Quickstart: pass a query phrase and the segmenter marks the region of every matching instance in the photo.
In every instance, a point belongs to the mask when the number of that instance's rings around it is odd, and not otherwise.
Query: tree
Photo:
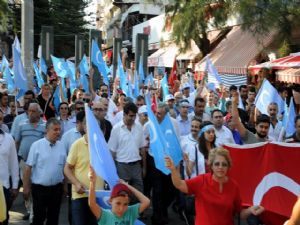
[[[169,6],[166,11],[171,15],[171,19],[173,27],[172,36],[175,42],[179,46],[181,46],[181,50],[184,50],[190,47],[190,42],[192,38],[201,51],[203,56],[207,55],[211,51],[210,41],[207,34],[208,30],[213,28],[218,29],[224,28],[224,26],[231,11],[232,5],[231,1],[219,0],[220,1],[202,0],[192,0],[188,1],[184,0],[176,0],[174,5]],[[229,30],[225,29],[224,31],[226,32]]]
[[[0,0],[0,32],[3,32],[7,30],[8,21],[10,10],[9,12],[8,4],[6,0]]]
[[[85,0],[52,0],[50,4],[51,4],[51,15],[53,20],[55,36],[55,55],[62,57],[66,57],[74,56],[75,52],[75,35],[80,34],[87,35],[87,28],[86,30],[87,21],[83,18],[86,16],[84,10],[88,6],[89,1]]]
[[[286,46],[290,46],[291,44],[292,31],[299,28],[300,22],[300,2],[292,0],[274,0],[270,1],[266,0],[240,0],[236,7],[237,11],[241,16],[242,22],[243,20],[242,28],[250,31],[258,37],[269,33],[270,32],[274,31],[278,33],[276,37],[281,43],[281,48],[286,48]]]

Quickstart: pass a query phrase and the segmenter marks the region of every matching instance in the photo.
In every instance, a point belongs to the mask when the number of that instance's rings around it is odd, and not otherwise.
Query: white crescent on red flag
[[[291,213],[294,202],[295,203],[300,192],[300,144],[275,143],[271,143],[261,143],[241,146],[233,145],[226,145],[225,148],[229,150],[233,162],[233,166],[230,171],[230,176],[237,181],[239,185],[244,205],[260,205],[264,206],[266,210],[288,218]]]

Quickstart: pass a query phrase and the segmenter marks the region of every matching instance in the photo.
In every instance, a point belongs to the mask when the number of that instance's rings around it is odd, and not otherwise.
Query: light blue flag
[[[60,93],[59,86],[57,86],[53,94],[53,103],[57,113],[58,111],[59,113],[59,106],[61,102],[60,95]]]
[[[139,63],[139,70],[138,68],[139,74],[139,78],[141,84],[145,79],[144,71],[143,64],[143,60],[142,56],[140,56]]]
[[[150,150],[153,156],[155,164],[155,167],[162,172],[167,175],[170,174],[170,170],[165,167],[164,157],[170,155],[168,151],[167,144],[166,139],[165,141],[164,135],[154,114],[151,108],[151,103],[150,96],[149,94],[145,96],[145,97],[147,109],[149,119],[147,125],[147,129],[149,130],[150,138]]]
[[[36,77],[37,83],[39,88],[41,88],[44,83],[44,81],[38,68],[35,62],[33,62],[33,67]]]
[[[69,99],[68,98],[67,94],[67,90],[65,82],[65,79],[63,78],[61,78],[62,90],[63,93],[62,93],[65,100]]]
[[[1,68],[1,72],[3,72],[6,67],[8,68],[9,67],[9,63],[6,57],[4,56],[6,55],[2,55],[2,61]]]
[[[139,81],[138,76],[136,71],[135,70],[134,77],[134,97],[137,98],[138,97],[140,92],[139,85]]]
[[[195,91],[195,87],[194,80],[192,76],[194,75],[189,73],[189,77],[190,91],[191,93]]]
[[[126,96],[131,98],[134,99],[132,87],[132,85],[130,81],[128,81],[127,88]]]
[[[19,40],[16,34],[13,44],[13,48],[14,46],[19,53],[20,55],[21,53],[21,48]]]
[[[22,63],[20,54],[16,48],[14,46],[13,48],[13,69],[15,84],[16,88],[21,89],[25,91],[29,90],[28,89],[27,82],[27,76],[25,72],[25,70]]]
[[[216,84],[216,86],[218,86],[223,83],[222,82],[221,77],[219,75],[217,70],[208,56],[206,58],[206,62],[205,71],[207,71],[208,75],[208,82],[212,82]]]
[[[47,65],[44,59],[43,58],[42,56],[39,61],[40,67],[40,71],[46,75],[47,73],[48,66]]]
[[[120,54],[118,56],[118,75],[120,79],[120,88],[124,91],[126,91],[127,83],[127,76],[125,74],[121,59]]]
[[[295,132],[296,130],[294,122],[296,115],[295,107],[293,99],[293,96],[290,101],[289,111],[288,116],[288,121],[286,127],[286,137],[292,136]]]
[[[289,112],[288,106],[286,102],[286,99],[284,102],[284,111],[282,121],[282,126],[285,127],[287,126],[288,120],[288,110]]]
[[[165,101],[166,96],[169,95],[169,88],[168,83],[167,76],[166,73],[161,81],[161,85],[163,93],[163,101]]]
[[[277,91],[267,79],[264,79],[264,80],[258,93],[256,97],[255,102],[256,107],[262,114],[266,114],[268,115],[267,109],[269,104],[273,102],[277,103],[278,105],[278,112],[281,114],[283,112],[284,108],[284,102],[283,100]]]
[[[76,77],[76,73],[75,64],[72,62],[68,60],[67,59],[67,63],[69,70],[69,74],[70,90],[72,95],[74,91],[77,87]]]
[[[104,136],[93,113],[87,105],[85,105],[85,110],[88,138],[90,157],[90,163],[98,176],[105,180],[109,185],[111,189],[118,183],[119,179],[113,158],[112,157],[107,144],[105,140]]]
[[[103,76],[103,80],[106,85],[109,85],[109,81],[107,71],[107,66],[103,59],[102,54],[100,50],[96,41],[94,40],[92,40],[92,50],[91,61],[96,67],[97,65],[98,70],[101,74]]]
[[[82,86],[85,91],[85,92],[89,93],[89,84],[88,80],[86,76],[89,75],[89,68],[87,60],[86,55],[84,55],[79,65],[80,77],[80,82]]]
[[[154,85],[154,80],[153,75],[151,72],[146,78],[144,83],[146,86],[150,85],[150,86]]]
[[[11,74],[9,69],[8,68],[7,66],[4,70],[3,74],[3,78],[5,79],[7,84],[7,88],[9,92],[9,93],[13,93],[15,89],[15,85]]]
[[[84,56],[83,56],[81,61],[79,65],[80,74],[85,75],[89,75],[89,67],[87,59],[85,53]]]
[[[61,58],[58,58],[52,55],[51,56],[51,57],[53,64],[54,69],[58,76],[62,78],[66,78],[68,74],[68,68],[66,66],[65,60]]]
[[[160,126],[165,138],[168,150],[173,161],[175,165],[177,167],[182,159],[182,151],[180,143],[177,136],[169,115],[169,113],[165,115],[164,119],[161,123]]]
[[[82,86],[86,93],[89,93],[89,82],[86,75],[84,75],[80,74],[80,82],[82,85]]]

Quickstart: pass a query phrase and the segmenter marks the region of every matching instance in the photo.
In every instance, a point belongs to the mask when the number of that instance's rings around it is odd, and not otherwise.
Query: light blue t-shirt
[[[101,216],[98,221],[98,225],[133,225],[136,220],[139,216],[139,209],[140,205],[139,203],[128,207],[128,209],[124,214],[122,217],[118,217],[111,211],[112,210],[100,208],[102,209],[102,213]]]

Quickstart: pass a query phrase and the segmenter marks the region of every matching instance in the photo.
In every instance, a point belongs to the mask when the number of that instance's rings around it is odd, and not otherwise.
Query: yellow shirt
[[[90,183],[88,175],[89,171],[90,160],[89,153],[88,144],[85,140],[84,137],[82,137],[74,142],[71,147],[70,151],[67,158],[67,163],[73,166],[75,166],[74,167],[73,171],[75,176],[80,182],[80,183],[84,185],[87,190],[89,189],[89,183]],[[85,197],[89,197],[87,193],[82,194],[78,194],[75,190],[75,186],[73,184],[72,187],[72,199],[76,199]],[[103,189],[104,185],[104,181],[99,177],[97,177],[96,184],[96,190]]]
[[[6,205],[5,198],[3,190],[3,187],[1,183],[0,184],[0,207],[1,205],[0,210],[0,223],[4,221],[5,219],[6,221]]]

